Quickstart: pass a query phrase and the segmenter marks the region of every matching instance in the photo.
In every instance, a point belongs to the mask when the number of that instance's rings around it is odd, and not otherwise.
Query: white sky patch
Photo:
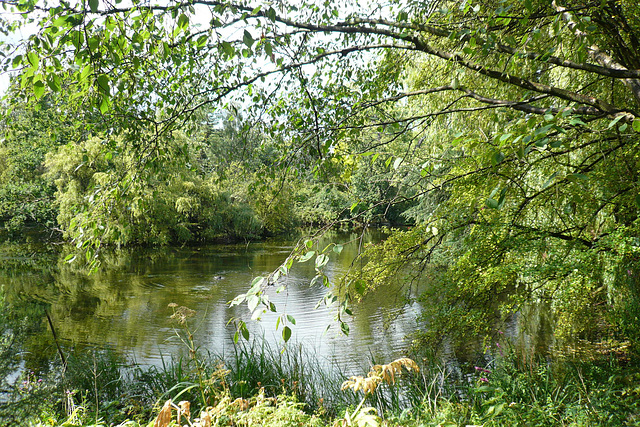
[[[362,14],[367,10],[375,10],[377,15],[382,11],[388,11],[388,6],[369,0],[340,3],[333,5],[338,11],[341,19],[352,13]],[[201,5],[194,5],[194,13],[188,13],[192,27],[195,31],[209,27],[211,19],[213,15],[209,6]],[[243,32],[246,28],[251,32],[252,25],[240,21],[226,27],[217,28],[214,32],[220,40],[231,40],[241,41]],[[16,44],[37,32],[39,28],[37,23],[31,23],[23,27],[13,34],[1,37],[0,40]],[[7,73],[0,73],[0,96],[4,95],[9,85],[11,71]],[[276,69],[278,68],[265,59],[260,60],[254,67],[259,70]],[[20,14],[12,11],[3,11],[0,7],[0,15],[6,20],[21,19]],[[276,2],[273,7],[286,18],[286,3]],[[303,72],[309,76],[313,75],[316,65],[308,65],[303,67]],[[304,20],[306,10],[302,8],[296,13],[288,18],[294,19],[299,18]],[[112,1],[100,1],[99,10],[107,9],[114,6]],[[116,6],[124,9],[133,5],[130,0],[125,0]],[[316,43],[325,39],[329,43],[333,37],[320,34],[316,39]],[[276,23],[276,32],[285,31],[287,27],[280,23]],[[160,0],[152,3],[159,5],[167,5],[172,2],[168,0]],[[262,1],[255,1],[256,6],[262,4],[263,9],[270,7]],[[81,7],[82,1],[77,1],[71,4],[75,7]],[[259,34],[251,34],[256,40],[260,38]],[[170,27],[173,22],[164,22],[165,26]],[[54,5],[58,2],[55,0],[48,5]],[[219,40],[211,40],[215,43]],[[298,1],[292,3],[302,3]]]
[[[0,34],[0,42],[4,42],[14,44],[26,39],[38,31],[38,25],[35,23],[28,23],[20,28],[14,33],[8,35]],[[11,71],[0,72],[0,97],[3,97],[9,87]],[[7,10],[0,9],[0,16],[7,21],[13,21],[23,19],[21,14]]]

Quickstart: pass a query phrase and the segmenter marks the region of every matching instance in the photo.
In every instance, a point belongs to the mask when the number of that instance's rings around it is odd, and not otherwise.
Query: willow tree
[[[478,332],[488,333],[491,316],[509,313],[532,299],[548,300],[565,314],[559,322],[571,326],[576,315],[596,315],[600,322],[614,312],[604,328],[636,339],[639,299],[638,161],[637,145],[640,128],[640,6],[628,1],[543,1],[533,0],[437,2],[390,1],[382,7],[373,2],[342,7],[330,2],[237,2],[202,0],[153,2],[134,0],[129,2],[93,0],[45,3],[33,0],[4,1],[3,30],[15,33],[20,26],[34,29],[27,38],[4,44],[4,69],[12,70],[17,87],[11,96],[37,100],[52,90],[72,98],[80,111],[97,111],[107,126],[125,137],[143,160],[154,156],[157,140],[179,128],[186,129],[201,108],[244,108],[289,154],[276,162],[284,172],[299,167],[322,169],[329,161],[379,161],[395,171],[398,185],[410,186],[418,205],[406,213],[419,224],[413,230],[397,235],[367,255],[370,262],[354,285],[356,292],[385,281],[401,271],[408,277],[429,276],[437,309],[430,313],[432,325],[446,326],[451,319],[461,319]],[[270,305],[263,295],[266,280],[258,280],[245,297],[252,311]],[[320,279],[326,254],[300,247],[289,259],[315,257]],[[77,236],[79,246],[100,240],[98,228],[93,235]],[[404,202],[398,193],[386,203]],[[402,152],[393,144],[403,137]]]

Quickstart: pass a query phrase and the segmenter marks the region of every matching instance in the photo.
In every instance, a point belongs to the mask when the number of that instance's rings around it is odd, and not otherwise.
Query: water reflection
[[[9,251],[3,251],[0,284],[4,286],[7,298],[36,300],[47,303],[60,339],[68,346],[112,347],[143,364],[159,364],[161,357],[178,353],[183,345],[175,338],[174,324],[168,319],[172,312],[167,304],[174,303],[196,310],[197,315],[191,322],[197,342],[204,349],[220,354],[232,345],[233,326],[228,326],[229,319],[238,318],[247,321],[253,334],[263,336],[274,345],[282,342],[275,328],[277,314],[266,314],[259,323],[249,321],[249,313],[245,306],[230,308],[227,303],[239,293],[246,291],[253,277],[273,271],[284,261],[294,245],[290,242],[272,241],[248,245],[122,250],[106,254],[100,272],[88,275],[64,262],[64,255],[33,246],[15,246]],[[342,336],[333,320],[335,314],[332,309],[323,306],[314,308],[327,290],[321,285],[309,286],[315,271],[311,262],[295,265],[287,279],[287,291],[276,295],[274,287],[269,289],[269,296],[280,311],[296,317],[292,339],[314,350],[322,358],[350,364],[356,371],[371,357],[381,360],[389,360],[399,355],[406,346],[403,338],[415,328],[416,305],[406,305],[397,284],[391,284],[357,304],[355,315],[349,322],[351,331],[349,337]],[[329,277],[337,277],[347,271],[358,250],[358,244],[346,245],[340,257],[334,254],[326,270]],[[334,241],[351,241],[355,235],[334,235],[327,238]],[[40,339],[38,346],[52,346],[45,329]],[[371,233],[366,236],[366,240],[378,240],[381,236]]]

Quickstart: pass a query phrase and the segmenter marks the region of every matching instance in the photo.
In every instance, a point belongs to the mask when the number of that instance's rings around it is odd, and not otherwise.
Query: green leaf
[[[259,296],[255,295],[250,295],[247,300],[247,304],[249,311],[253,312],[254,311],[261,300]]]
[[[203,35],[197,38],[196,44],[198,47],[202,47],[206,46],[208,40],[208,36],[207,35]]]
[[[53,74],[47,78],[47,84],[53,92],[59,92],[61,88],[61,81],[59,76],[55,74]]]
[[[265,14],[266,14],[267,18],[271,20],[273,22],[275,22],[276,18],[276,11],[272,8],[274,7],[269,7]]]
[[[640,208],[640,194],[637,194],[635,198],[635,202],[638,208]]]
[[[535,137],[540,136],[546,136],[549,132],[554,126],[553,124],[549,124],[538,128],[534,131],[534,135]]]
[[[291,337],[292,332],[290,328],[287,326],[286,325],[283,329],[282,336],[285,343],[288,342]]]
[[[499,203],[498,201],[492,198],[487,198],[485,202],[485,204],[488,208],[493,209],[498,209]]]
[[[611,128],[617,124],[623,117],[622,115],[615,117],[608,125],[608,128]]]
[[[303,263],[307,261],[312,258],[315,254],[315,251],[309,251],[298,260],[301,263]]]
[[[504,205],[506,198],[506,193],[507,189],[506,187],[501,190],[500,195],[498,200],[498,204],[497,209],[502,209],[502,208]]]
[[[255,41],[250,33],[246,30],[244,30],[243,39],[244,44],[249,48],[253,45]]]
[[[581,180],[584,181],[588,180],[588,176],[578,173],[575,173],[567,175],[567,179],[572,182],[577,182]]]
[[[502,143],[509,139],[512,135],[511,133],[505,133],[507,134],[502,134],[498,139],[500,143]]]
[[[110,104],[109,102],[109,98],[106,96],[102,96],[100,99],[99,106],[99,110],[101,114],[105,114],[108,112]]]
[[[230,307],[232,307],[240,304],[246,300],[246,295],[244,294],[242,294],[237,296],[229,303]]]
[[[286,315],[287,319],[291,324],[295,325],[296,323],[296,321],[294,317],[290,315]]]
[[[99,4],[99,0],[88,0],[89,7],[92,13],[96,13],[98,10]]]
[[[640,118],[635,118],[632,123],[632,127],[634,131],[639,132],[640,132]]]
[[[340,322],[340,327],[343,334],[348,336],[350,331],[349,325],[345,322]]]
[[[260,320],[259,319],[262,314],[264,314],[265,310],[255,310],[252,315],[251,318],[252,321]]]
[[[538,147],[546,147],[547,143],[549,142],[549,138],[545,137],[541,139],[540,139],[535,142],[535,145]]]
[[[242,322],[241,327],[241,331],[242,335],[245,340],[249,340],[250,336],[250,334],[246,325],[244,322]]]
[[[329,259],[329,258],[327,255],[323,254],[319,254],[316,259],[315,262],[315,267],[318,269],[322,268],[324,266],[328,263]]]
[[[361,279],[359,279],[354,283],[354,287],[357,293],[363,296],[367,288],[367,282]]]
[[[505,159],[505,155],[501,152],[495,152],[492,157],[491,161],[493,166],[497,166],[499,164]]]
[[[586,126],[586,122],[582,121],[580,117],[574,117],[569,121],[570,125],[575,126],[577,125]]]
[[[27,54],[27,58],[30,65],[33,70],[37,70],[39,66],[39,63],[40,59],[37,53],[33,51],[32,51]]]
[[[86,79],[92,71],[92,66],[89,64],[85,66],[81,72],[80,77],[80,79],[81,81]]]
[[[22,55],[18,55],[14,57],[12,61],[12,66],[13,68],[17,68],[21,65],[23,57]]]
[[[340,254],[342,251],[344,246],[337,244],[333,247],[333,252]]]
[[[317,283],[322,281],[323,277],[323,275],[319,274],[315,276],[314,277],[310,283],[310,287],[312,287],[316,285]]]
[[[52,22],[52,26],[55,27],[60,27],[67,26],[68,22],[68,16],[62,16],[60,17],[59,17]]]
[[[553,174],[549,176],[549,177],[543,185],[542,188],[544,189],[548,187],[548,186],[552,184],[555,178],[558,174],[558,172],[554,172]]]
[[[44,95],[45,91],[45,87],[44,83],[40,80],[39,80],[33,83],[33,90],[35,95],[37,99],[39,99]]]
[[[256,276],[253,280],[251,284],[250,289],[247,294],[255,294],[259,292],[265,281],[265,277],[261,276]]]
[[[100,91],[104,94],[108,96],[110,95],[110,90],[109,79],[107,75],[103,74],[102,74],[97,77],[97,84]]]
[[[230,58],[234,57],[236,52],[234,47],[231,43],[224,41],[222,43],[222,49],[226,55]]]
[[[186,14],[182,13],[178,19],[178,20],[177,24],[179,28],[184,29],[188,27],[189,23],[189,18]]]

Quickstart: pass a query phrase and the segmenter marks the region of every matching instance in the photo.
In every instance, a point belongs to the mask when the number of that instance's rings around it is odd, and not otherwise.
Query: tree
[[[46,178],[43,164],[46,153],[53,150],[73,139],[73,124],[62,116],[51,96],[36,103],[38,111],[15,102],[13,110],[0,124],[0,221],[9,232],[17,234],[26,224],[52,228],[55,222],[54,199],[54,184]]]
[[[639,193],[637,144],[640,127],[640,6],[627,1],[523,1],[397,2],[340,8],[330,2],[282,4],[198,0],[155,4],[135,0],[127,5],[96,0],[49,5],[33,0],[16,0],[3,3],[4,9],[22,17],[16,20],[5,18],[3,27],[13,31],[21,23],[39,22],[38,31],[15,45],[5,44],[5,69],[15,69],[23,95],[37,100],[49,92],[72,91],[82,107],[97,110],[109,124],[123,131],[132,147],[145,154],[162,136],[188,124],[198,110],[245,99],[252,117],[290,154],[276,163],[286,170],[315,162],[319,172],[333,158],[373,156],[411,174],[397,175],[397,184],[413,190],[402,194],[420,203],[406,213],[418,223],[417,227],[369,253],[370,269],[362,273],[372,284],[405,267],[431,276],[439,305],[431,315],[434,326],[456,317],[483,334],[496,312],[508,313],[534,298],[550,300],[565,313],[562,323],[581,315],[616,313],[612,320],[626,336],[633,334],[634,305],[640,298],[637,282]],[[384,151],[400,137],[407,141],[404,152]],[[304,257],[308,249],[298,248],[297,256]]]

